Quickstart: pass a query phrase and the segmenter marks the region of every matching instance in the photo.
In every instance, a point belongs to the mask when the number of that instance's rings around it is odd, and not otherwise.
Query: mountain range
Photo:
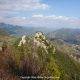
[[[26,34],[28,35],[31,34],[35,33],[37,31],[41,31],[45,33],[47,33],[54,30],[47,28],[43,27],[39,27],[27,26],[21,26],[8,24],[4,23],[0,23],[0,29],[4,29],[5,30],[11,35],[15,35],[20,36]]]
[[[29,35],[34,33],[38,31],[44,32],[47,36],[49,39],[60,39],[71,44],[80,44],[80,29],[78,28],[74,28],[76,29],[72,28],[66,28],[56,29],[58,30],[52,29],[51,31],[51,28],[46,28],[40,27],[42,28],[35,27],[25,26],[27,27],[21,26],[13,25],[2,23],[0,23],[0,34],[13,35],[17,36],[21,36],[25,34]]]

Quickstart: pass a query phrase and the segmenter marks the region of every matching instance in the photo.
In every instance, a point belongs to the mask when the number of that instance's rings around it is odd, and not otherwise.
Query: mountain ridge
[[[80,29],[76,29],[68,28],[63,28],[59,29],[48,34],[48,37],[51,39],[61,39],[65,41],[66,42],[73,44],[79,44],[80,42]]]

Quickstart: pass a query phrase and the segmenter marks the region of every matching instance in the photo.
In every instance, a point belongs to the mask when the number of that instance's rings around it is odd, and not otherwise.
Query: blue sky
[[[2,22],[10,24],[24,26],[26,26],[30,25],[28,26],[39,27],[80,27],[80,0],[0,0],[0,22]]]
[[[49,5],[50,5],[51,9],[50,8],[51,12],[52,13],[57,15],[70,16],[75,17],[79,17],[80,19],[80,0],[42,0],[43,2]]]

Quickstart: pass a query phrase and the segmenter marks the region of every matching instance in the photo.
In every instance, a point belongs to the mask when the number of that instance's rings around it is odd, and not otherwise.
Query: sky
[[[53,26],[53,28],[58,27],[72,27],[70,28],[74,27],[72,28],[76,27],[79,28],[80,26],[80,0],[0,0],[0,23],[4,22],[4,23],[16,25],[22,26],[26,26],[27,28],[27,26],[40,27],[48,27],[52,28]]]

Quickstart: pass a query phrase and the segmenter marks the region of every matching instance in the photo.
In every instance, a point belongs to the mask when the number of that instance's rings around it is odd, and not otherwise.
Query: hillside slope
[[[11,24],[0,23],[0,28],[1,28],[5,30],[11,35],[21,35],[25,33],[26,31],[22,26],[10,25]]]
[[[8,36],[9,34],[7,31],[1,28],[0,29],[0,35],[3,36]]]
[[[4,23],[0,23],[0,28],[4,29],[5,30],[11,35],[16,35],[14,36],[18,35],[16,36],[21,36],[25,34],[29,35],[33,34],[37,31],[41,31],[45,33],[47,33],[53,30],[49,28],[45,28],[44,26],[42,27],[28,26],[21,26],[9,24]]]
[[[56,38],[57,39],[61,39],[69,43],[74,44],[80,44],[80,29],[75,29],[67,28],[64,28],[57,30],[48,34],[48,37],[52,39]]]
[[[10,75],[11,73],[11,76],[15,76],[16,79],[12,79],[15,80],[19,78],[21,80],[25,80],[23,79],[27,76],[34,76],[38,77],[36,76],[47,77],[52,77],[56,78],[55,80],[75,80],[75,79],[79,80],[80,76],[79,77],[80,73],[80,63],[79,63],[72,58],[67,54],[69,54],[67,49],[66,48],[68,47],[66,47],[62,48],[62,44],[64,43],[60,42],[47,40],[43,33],[39,32],[34,35],[35,36],[29,37],[25,37],[23,36],[21,40],[21,38],[17,39],[13,45],[8,45],[8,46],[4,52],[0,53],[1,60],[0,64],[1,70],[5,71],[5,75],[6,74]],[[43,80],[54,80],[53,78],[49,79],[40,79]],[[23,41],[26,40],[26,42]],[[37,80],[39,79],[35,79],[35,80]],[[6,60],[5,58],[6,55]],[[33,80],[34,80],[34,79],[30,79]],[[71,48],[70,46],[69,48]],[[65,50],[63,49],[65,48]],[[73,50],[72,48],[71,50]]]

